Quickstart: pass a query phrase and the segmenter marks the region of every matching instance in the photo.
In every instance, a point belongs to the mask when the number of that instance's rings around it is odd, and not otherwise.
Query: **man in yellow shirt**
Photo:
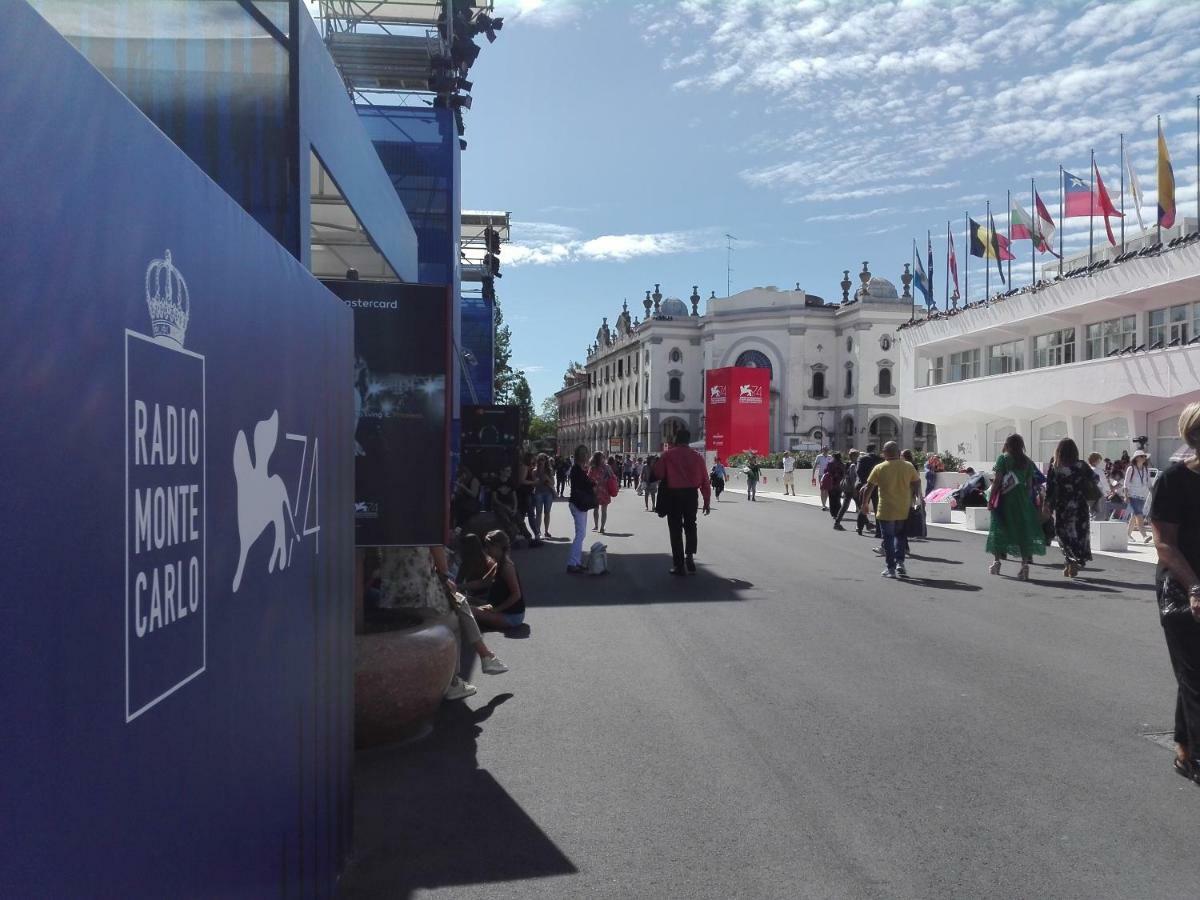
[[[906,577],[903,535],[908,516],[914,504],[920,497],[920,477],[913,465],[900,457],[898,444],[893,441],[885,444],[883,448],[884,461],[873,468],[868,477],[867,484],[878,487],[878,502],[877,521],[879,525],[887,568],[880,574],[883,578]]]

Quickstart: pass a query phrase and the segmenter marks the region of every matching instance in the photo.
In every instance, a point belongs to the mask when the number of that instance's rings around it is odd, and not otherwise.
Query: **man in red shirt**
[[[697,490],[703,493],[703,514],[708,515],[710,511],[710,487],[707,470],[702,456],[688,446],[691,436],[687,429],[680,429],[675,436],[673,444],[655,463],[653,475],[660,480],[658,506],[659,514],[667,516],[673,562],[670,574],[680,576],[690,573],[697,572],[693,557],[697,547],[697,533],[696,524],[698,503]]]

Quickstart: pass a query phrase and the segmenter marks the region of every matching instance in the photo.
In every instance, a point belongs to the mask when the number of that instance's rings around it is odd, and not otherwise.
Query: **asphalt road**
[[[475,675],[479,695],[444,707],[433,736],[418,745],[363,754],[357,768],[357,859],[343,883],[348,897],[529,898],[1177,898],[1200,894],[1200,789],[1170,772],[1170,750],[1143,735],[1172,728],[1174,686],[1153,600],[1151,566],[1102,557],[1073,585],[1064,582],[1055,550],[1027,583],[987,574],[982,537],[933,529],[931,540],[914,544],[908,582],[883,580],[869,538],[831,531],[827,513],[767,497],[753,504],[731,494],[701,526],[698,576],[670,578],[665,525],[628,490],[617,497],[610,516],[609,575],[596,579],[565,576],[565,542],[516,555],[530,603],[528,638],[488,637],[513,671],[498,677]],[[567,533],[566,508],[555,506],[555,533]]]

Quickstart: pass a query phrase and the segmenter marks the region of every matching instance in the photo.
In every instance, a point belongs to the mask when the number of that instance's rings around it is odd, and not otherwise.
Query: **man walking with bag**
[[[659,515],[667,517],[673,563],[670,574],[678,576],[697,572],[693,557],[697,548],[697,532],[696,523],[698,507],[697,489],[703,494],[703,514],[709,515],[711,492],[707,470],[702,456],[688,446],[692,436],[687,429],[680,429],[676,434],[672,445],[655,463],[653,473],[660,483],[656,509]]]

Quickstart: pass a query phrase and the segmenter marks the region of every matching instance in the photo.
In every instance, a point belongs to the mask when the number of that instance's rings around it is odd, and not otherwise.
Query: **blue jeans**
[[[883,520],[879,522],[882,538],[882,544],[888,570],[894,570],[899,565],[903,565],[905,560],[906,542],[904,538],[906,520],[892,521]]]

